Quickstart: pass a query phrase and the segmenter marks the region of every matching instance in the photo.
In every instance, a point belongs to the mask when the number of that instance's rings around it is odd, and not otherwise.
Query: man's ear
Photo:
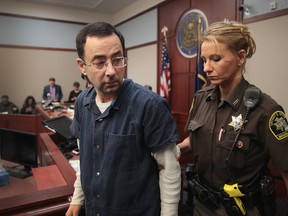
[[[86,76],[87,74],[85,70],[85,65],[82,59],[81,58],[77,58],[76,61],[77,64],[82,74]]]

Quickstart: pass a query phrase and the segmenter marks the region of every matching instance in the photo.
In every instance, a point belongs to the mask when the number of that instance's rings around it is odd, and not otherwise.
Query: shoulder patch
[[[283,140],[283,139],[288,137],[288,122],[286,118],[285,113],[281,111],[275,111],[271,116],[269,122],[269,128],[273,135],[279,140]]]

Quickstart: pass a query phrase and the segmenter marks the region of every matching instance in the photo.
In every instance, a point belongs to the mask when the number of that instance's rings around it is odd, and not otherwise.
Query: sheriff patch
[[[283,139],[288,137],[288,122],[285,116],[285,113],[281,111],[275,111],[271,116],[269,122],[269,128],[273,135],[279,140],[283,140]]]

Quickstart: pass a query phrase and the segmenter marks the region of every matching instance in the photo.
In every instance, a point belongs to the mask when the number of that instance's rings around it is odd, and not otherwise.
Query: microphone
[[[244,94],[243,100],[244,104],[247,109],[254,109],[260,103],[262,98],[262,94],[260,89],[254,86],[252,86],[247,88]]]
[[[232,179],[235,180],[234,175],[230,162],[231,155],[234,149],[239,137],[241,131],[251,111],[258,106],[262,99],[262,93],[260,89],[254,86],[251,86],[247,88],[244,93],[243,100],[244,105],[246,108],[246,112],[244,117],[243,122],[237,133],[228,155],[228,156],[225,160],[226,166],[227,164],[228,171]]]

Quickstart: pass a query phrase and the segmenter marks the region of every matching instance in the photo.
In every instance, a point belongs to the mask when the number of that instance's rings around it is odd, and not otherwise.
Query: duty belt
[[[225,184],[221,190],[217,191],[212,189],[205,185],[201,182],[198,176],[195,172],[195,166],[186,167],[186,177],[188,181],[189,186],[197,200],[210,209],[215,209],[224,206],[225,210],[228,215],[237,216],[241,216],[246,215],[246,208],[251,208],[259,204],[257,202],[259,199],[259,185],[260,177],[259,179],[260,174],[255,177],[250,183],[245,185],[246,186],[236,184],[230,185]]]
[[[267,176],[264,176],[261,181],[247,186],[240,185],[241,190],[242,188],[243,196],[234,196],[224,191],[216,191],[211,189],[206,186],[202,185],[197,175],[188,181],[189,186],[191,189],[197,200],[210,209],[215,209],[219,208],[223,205],[228,216],[242,216],[246,215],[246,209],[252,209],[253,207],[257,207],[261,214],[265,216],[274,216],[276,212],[275,196],[275,192],[274,188],[263,188],[265,182],[267,182]],[[272,182],[268,175],[268,182]],[[266,194],[264,193],[269,192]],[[271,185],[272,184],[266,184]]]

